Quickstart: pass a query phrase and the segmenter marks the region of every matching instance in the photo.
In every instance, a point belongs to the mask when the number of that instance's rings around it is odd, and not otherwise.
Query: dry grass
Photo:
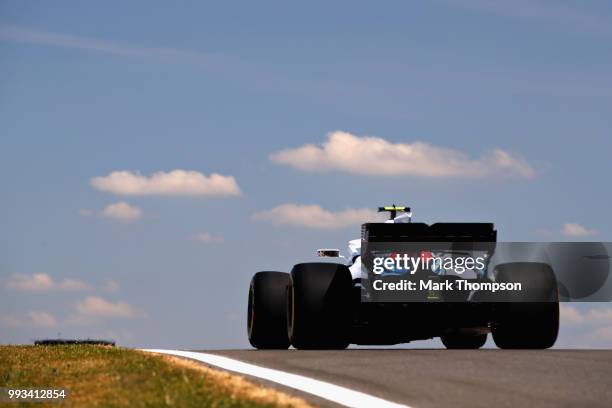
[[[0,346],[0,387],[19,387],[64,388],[69,390],[70,396],[60,406],[71,407],[150,407],[165,406],[188,407],[294,407],[305,408],[309,405],[302,400],[279,392],[261,387],[241,377],[205,367],[191,361],[114,347],[82,345],[65,346]],[[57,403],[35,403],[36,407],[57,407]],[[3,404],[8,407],[20,406],[12,402]],[[23,406],[32,406],[32,403],[23,403]]]
[[[270,388],[263,387],[248,380],[241,376],[213,368],[191,360],[164,355],[162,358],[174,364],[203,372],[208,377],[217,385],[219,391],[226,393],[230,393],[234,398],[245,399],[265,404],[271,404],[275,406],[302,408],[313,408],[313,406],[302,399],[290,395]]]

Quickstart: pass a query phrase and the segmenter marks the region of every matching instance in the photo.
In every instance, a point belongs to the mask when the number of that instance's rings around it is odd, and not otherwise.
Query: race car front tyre
[[[346,265],[327,263],[302,263],[294,266],[291,273],[291,281],[287,292],[288,318],[288,328],[291,344],[298,349],[345,349],[349,344],[351,316],[350,308],[352,283],[351,274]]]
[[[486,343],[487,337],[487,333],[479,334],[472,334],[454,333],[442,335],[441,340],[444,345],[447,349],[479,349]]]
[[[247,323],[248,337],[250,344],[257,349],[286,349],[290,346],[287,330],[287,316],[286,293],[290,278],[288,273],[269,271],[262,271],[255,274],[251,281],[249,290]]]
[[[559,326],[559,298],[557,282],[551,267],[547,264],[530,262],[503,264],[497,267],[497,280],[501,282],[520,282],[525,289],[523,295],[516,296],[512,301],[496,303],[491,328],[494,342],[501,349],[545,349],[553,346],[557,338]]]

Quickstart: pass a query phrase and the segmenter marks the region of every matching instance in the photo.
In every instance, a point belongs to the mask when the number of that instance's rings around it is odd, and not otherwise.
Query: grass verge
[[[259,386],[241,377],[217,370],[184,359],[155,355],[135,350],[112,347],[84,345],[63,346],[0,346],[0,387],[66,388],[70,391],[69,397],[60,404],[56,402],[42,403],[30,403],[0,402],[0,406],[13,407],[22,406],[37,407],[152,407],[165,406],[188,407],[288,407],[305,408],[310,406],[304,401],[280,392]]]

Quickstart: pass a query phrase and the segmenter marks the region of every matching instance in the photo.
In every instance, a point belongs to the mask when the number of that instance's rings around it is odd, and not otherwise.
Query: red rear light
[[[420,256],[422,258],[425,260],[432,259],[433,257],[433,256],[432,252],[428,251],[421,251]]]

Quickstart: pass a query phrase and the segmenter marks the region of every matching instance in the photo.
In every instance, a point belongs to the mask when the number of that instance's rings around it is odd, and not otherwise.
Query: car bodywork
[[[390,214],[390,220],[362,225],[361,238],[349,241],[347,256],[342,256],[337,249],[318,249],[318,262],[304,262],[295,264],[289,273],[274,271],[263,271],[255,274],[250,285],[247,327],[251,344],[257,348],[285,348],[291,345],[297,348],[346,348],[349,344],[368,345],[389,345],[439,337],[447,348],[478,348],[485,344],[488,333],[492,333],[495,343],[501,348],[547,348],[553,345],[557,337],[559,317],[557,282],[550,266],[539,262],[515,262],[492,265],[491,261],[495,253],[497,233],[493,223],[413,223],[410,208],[393,206],[378,208]],[[407,272],[386,263],[378,271],[374,269],[376,258],[385,259],[413,256],[429,259],[440,253],[453,261],[467,253],[479,255],[481,268],[476,271],[472,268],[469,273],[446,264],[433,268],[415,267]],[[458,281],[474,282],[478,285],[526,285],[530,289],[508,297],[500,296],[490,297],[486,291],[470,289],[446,290]],[[408,276],[437,284],[417,290],[396,294],[376,292],[375,283],[383,278],[392,283],[405,281]]]
[[[447,332],[458,330],[477,333],[488,332],[492,305],[487,303],[469,302],[424,302],[417,301],[405,302],[363,302],[363,280],[368,278],[369,273],[364,268],[362,262],[362,245],[378,242],[474,242],[491,243],[497,240],[497,232],[492,223],[437,223],[431,225],[411,222],[411,213],[402,211],[383,223],[367,223],[362,226],[362,238],[349,241],[347,265],[353,281],[353,323],[351,337],[353,344],[395,344],[440,336]],[[442,280],[449,279],[460,279],[450,270],[436,276]],[[493,246],[483,249],[491,259]],[[473,278],[488,279],[488,275]]]

